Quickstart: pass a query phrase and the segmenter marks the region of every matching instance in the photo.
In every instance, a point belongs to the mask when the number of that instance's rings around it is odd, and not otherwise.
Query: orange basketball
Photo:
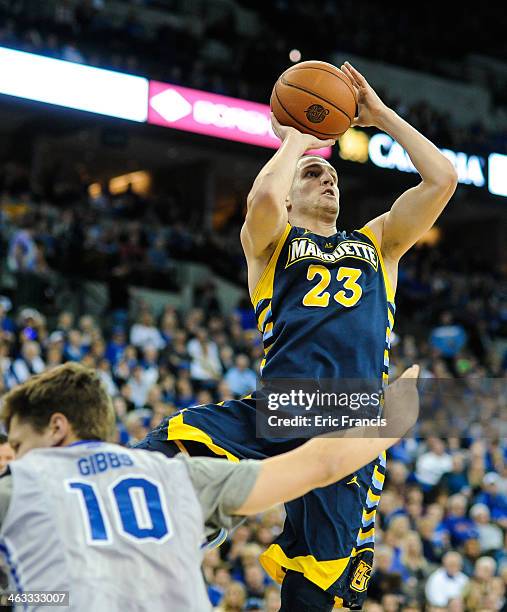
[[[333,65],[322,61],[305,61],[289,68],[279,77],[272,91],[270,103],[272,111],[280,124],[292,127],[321,139],[338,138],[348,129],[357,112],[357,100],[355,91],[348,77],[339,69]]]

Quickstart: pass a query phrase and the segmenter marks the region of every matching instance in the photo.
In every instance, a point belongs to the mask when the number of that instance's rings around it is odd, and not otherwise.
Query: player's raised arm
[[[293,128],[280,125],[273,115],[272,120],[274,133],[282,140],[282,145],[268,163],[264,166],[255,180],[247,199],[247,214],[241,233],[241,241],[247,257],[262,257],[269,248],[274,246],[284,231],[287,221],[286,197],[289,193],[295,175],[297,162],[306,151],[330,146],[334,144],[334,140],[320,140],[313,136],[304,134]]]
[[[406,151],[422,179],[421,183],[403,193],[394,203],[390,211],[374,220],[368,224],[380,240],[382,252],[385,258],[396,262],[435,222],[452,196],[457,186],[457,173],[451,162],[429,140],[382,102],[362,74],[347,62],[340,68],[350,79],[357,90],[359,105],[359,114],[353,125],[362,126],[375,126],[392,136]]]

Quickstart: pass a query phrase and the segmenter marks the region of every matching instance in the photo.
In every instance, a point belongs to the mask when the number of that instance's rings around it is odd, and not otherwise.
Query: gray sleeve
[[[196,457],[188,457],[181,454],[177,457],[185,462],[194,488],[197,494],[202,509],[207,530],[213,531],[222,527],[230,529],[236,526],[244,519],[240,516],[233,515],[234,511],[242,505],[255,485],[261,466],[261,462],[254,460],[244,460],[238,463],[233,463],[225,459]]]
[[[3,523],[9,507],[10,502],[12,495],[12,475],[8,473],[0,477],[0,528]]]

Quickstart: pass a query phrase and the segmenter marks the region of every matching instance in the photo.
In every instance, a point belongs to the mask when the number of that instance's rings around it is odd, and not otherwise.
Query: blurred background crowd
[[[155,148],[162,139],[177,152],[162,159],[172,177],[143,190],[127,179],[121,189],[111,188],[113,175],[145,167],[127,146],[139,133],[114,125],[114,137],[122,137],[110,147],[111,124],[94,119],[102,136],[96,150],[56,149],[53,141],[67,136],[79,143],[89,124],[72,117],[48,120],[40,108],[23,108],[19,117],[0,99],[3,151],[0,155],[0,395],[33,375],[72,359],[97,369],[112,398],[117,416],[117,441],[123,445],[139,441],[166,416],[188,406],[239,397],[254,389],[263,348],[246,289],[246,264],[238,241],[247,191],[268,155],[254,157],[244,144],[233,150],[232,172],[218,177],[223,168],[198,165],[211,154],[207,142],[178,140],[171,130],[148,133]],[[504,205],[460,185],[455,199],[462,208],[446,225],[447,211],[438,230],[405,256],[399,270],[396,321],[390,363],[391,380],[412,363],[420,363],[424,380],[447,381],[459,394],[453,399],[478,419],[473,425],[452,430],[427,425],[389,452],[388,473],[375,528],[377,550],[366,609],[371,612],[480,611],[507,610],[507,256],[499,225]],[[455,23],[449,37],[432,28],[432,11],[418,15],[417,26],[390,6],[375,11],[372,3],[275,1],[267,12],[252,2],[194,2],[151,0],[121,3],[105,0],[0,0],[0,45],[216,92],[266,102],[275,77],[288,65],[288,51],[298,45],[304,58],[327,58],[339,50],[473,84],[475,76],[461,54],[466,43],[476,52],[476,22]],[[280,532],[284,516],[282,506],[240,525],[220,549],[206,553],[203,569],[211,601],[218,611],[279,610],[279,591],[259,566],[258,555]],[[440,146],[506,151],[506,132],[472,120],[466,128],[454,124],[451,109],[445,114],[425,102],[411,105],[384,92],[385,100]],[[382,178],[365,165],[357,171],[337,159],[346,228],[359,227],[388,206],[407,184],[400,177]],[[495,110],[507,106],[503,81],[483,73]],[[479,45],[482,52],[500,62],[503,38],[491,35]],[[0,437],[0,468],[13,458],[5,437]],[[378,202],[370,202],[369,182],[379,181]],[[494,18],[485,6],[477,8],[494,32]],[[250,12],[249,30],[237,16],[239,7]],[[94,156],[98,148],[107,151],[98,163]],[[187,157],[192,146],[198,162]],[[217,212],[230,211],[222,220]]]

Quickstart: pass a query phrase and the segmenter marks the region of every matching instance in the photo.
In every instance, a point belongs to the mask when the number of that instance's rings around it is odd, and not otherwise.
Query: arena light
[[[507,155],[504,155],[496,153],[489,154],[488,163],[488,189],[492,194],[507,197]]]
[[[109,190],[113,195],[117,195],[123,193],[131,186],[133,192],[138,194],[145,195],[149,192],[151,185],[151,174],[145,171],[136,171],[130,173],[111,178],[109,182]]]
[[[267,105],[160,82],[150,80],[149,96],[148,123],[254,145],[278,149],[280,142],[272,132],[270,120],[270,109]],[[329,158],[331,154],[331,147],[318,150],[319,155]]]
[[[0,47],[0,93],[22,98],[139,122],[145,122],[147,118],[148,80],[144,78],[60,60]]]

